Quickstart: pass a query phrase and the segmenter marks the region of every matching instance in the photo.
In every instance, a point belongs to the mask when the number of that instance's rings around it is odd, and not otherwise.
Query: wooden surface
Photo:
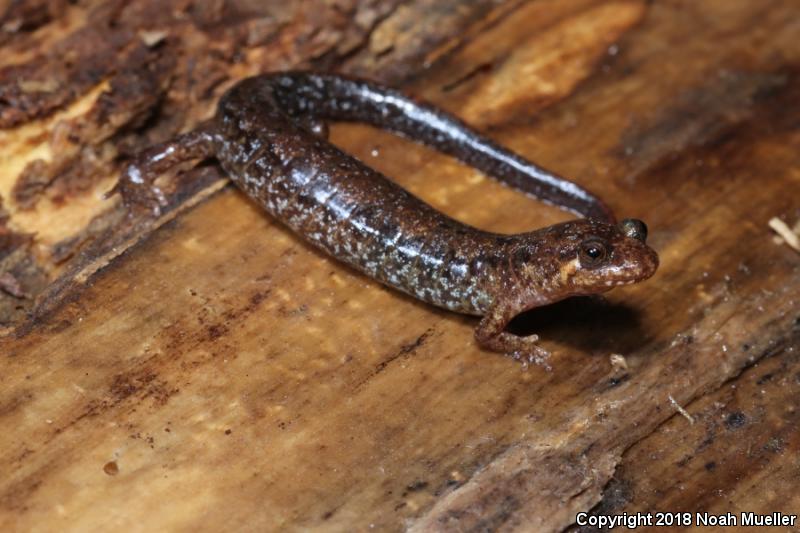
[[[442,2],[417,1],[382,3],[170,3],[171,9],[100,2],[52,3],[46,16],[18,13],[4,5],[0,82],[0,193],[3,199],[0,307],[8,334],[0,342],[0,466],[0,525],[5,530],[368,530],[557,531],[571,527],[578,512],[615,513],[626,511],[797,512],[800,387],[800,254],[775,241],[767,221],[778,216],[792,226],[800,216],[800,8],[794,0]],[[207,117],[225,84],[250,73],[299,65],[335,68],[393,82],[458,114],[504,144],[600,193],[621,216],[644,218],[663,263],[653,280],[610,293],[606,299],[578,299],[531,312],[512,325],[520,332],[538,332],[553,355],[552,373],[477,349],[472,337],[475,319],[439,311],[389,290],[315,252],[229,187],[212,166],[194,172],[193,184],[175,192],[172,210],[161,221],[127,220],[114,201],[101,199],[125,155]],[[510,233],[567,219],[567,215],[522,197],[452,160],[364,126],[336,125],[332,139],[443,211],[478,227]],[[98,66],[60,70],[64,41],[79,31],[112,32],[114,49]],[[611,364],[611,354],[623,354],[627,368]]]

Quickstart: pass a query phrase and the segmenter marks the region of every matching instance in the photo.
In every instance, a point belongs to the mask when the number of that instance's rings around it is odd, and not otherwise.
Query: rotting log
[[[574,522],[576,513],[649,509],[671,475],[685,483],[666,502],[722,512],[746,507],[790,511],[797,501],[766,500],[741,479],[781,493],[797,487],[796,475],[758,476],[760,462],[700,461],[709,448],[728,458],[756,446],[780,469],[799,450],[794,410],[800,286],[800,254],[774,242],[766,222],[777,216],[792,224],[800,217],[800,45],[796,39],[800,10],[792,0],[620,1],[444,2],[37,2],[39,12],[11,2],[0,16],[0,157],[2,308],[0,419],[8,429],[0,439],[0,524],[6,529],[241,529],[561,530]],[[655,279],[596,299],[578,299],[533,311],[514,323],[516,330],[539,333],[553,353],[554,370],[528,369],[478,348],[472,338],[473,319],[439,311],[377,285],[308,247],[230,187],[213,164],[190,171],[161,220],[129,220],[115,200],[102,200],[121,163],[142,147],[190,128],[211,113],[217,96],[232,82],[251,73],[293,67],[336,69],[388,81],[450,109],[507,146],[599,192],[622,215],[646,219],[663,264]],[[441,155],[361,125],[336,125],[331,139],[437,207],[473,225],[501,232],[521,231],[567,218]],[[719,400],[733,381],[756,393],[752,377],[761,364],[770,367],[772,395]],[[724,476],[736,500],[713,494],[697,472]],[[696,415],[682,448],[669,433],[690,423],[675,412],[680,404]],[[734,411],[753,423],[746,432],[724,425]],[[704,430],[741,439],[695,440]],[[623,354],[625,365],[610,364],[611,354]]]
[[[786,342],[775,345],[765,357],[745,370],[738,378],[686,406],[686,417],[676,416],[626,451],[615,475],[604,489],[603,499],[591,512],[596,515],[674,511],[689,512],[693,525],[703,525],[696,515],[725,516],[730,512],[737,520],[737,526],[743,526],[741,512],[769,515],[777,511],[791,516],[799,508],[800,500],[796,488],[800,482],[796,456],[800,448],[800,394],[800,327]],[[577,531],[594,531],[587,527]]]

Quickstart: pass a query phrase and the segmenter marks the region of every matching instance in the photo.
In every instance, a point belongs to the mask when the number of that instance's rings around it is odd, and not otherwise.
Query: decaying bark
[[[559,531],[573,524],[577,512],[797,510],[792,460],[799,448],[796,417],[800,255],[775,241],[767,223],[776,216],[792,227],[800,217],[799,49],[794,1],[711,0],[699,3],[628,0],[446,1],[54,1],[0,2],[0,326],[0,421],[8,430],[0,438],[0,526],[7,530],[132,528],[165,529]],[[456,113],[513,149],[595,190],[624,217],[644,218],[663,263],[657,276],[644,284],[612,292],[605,300],[577,299],[534,311],[511,324],[518,332],[537,331],[553,355],[554,370],[528,369],[478,348],[471,337],[474,320],[436,310],[397,294],[315,252],[229,187],[213,161],[190,170],[161,219],[128,218],[115,199],[103,199],[121,165],[139,149],[188,129],[210,115],[218,95],[233,81],[257,72],[299,67],[340,70],[389,81]],[[366,127],[336,125],[331,139],[451,216],[492,231],[511,232],[552,223],[565,215],[527,199],[442,156]]]

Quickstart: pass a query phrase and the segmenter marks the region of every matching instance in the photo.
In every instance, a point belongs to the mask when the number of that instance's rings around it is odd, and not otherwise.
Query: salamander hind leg
[[[475,331],[475,338],[481,346],[492,351],[502,352],[526,365],[533,363],[542,366],[547,370],[551,370],[551,366],[547,363],[550,353],[537,344],[539,339],[538,335],[518,336],[503,330],[514,315],[511,311],[501,308],[496,308],[489,311],[480,322]]]
[[[192,160],[207,158],[215,154],[211,135],[206,130],[196,130],[177,137],[169,141],[152,146],[140,153],[124,168],[116,185],[107,193],[106,198],[119,192],[126,207],[132,211],[148,211],[157,216],[168,203],[164,192],[154,183],[160,175],[181,163]]]
[[[305,130],[322,139],[328,140],[329,135],[329,128],[326,121],[318,117],[307,115],[302,115],[294,120]]]

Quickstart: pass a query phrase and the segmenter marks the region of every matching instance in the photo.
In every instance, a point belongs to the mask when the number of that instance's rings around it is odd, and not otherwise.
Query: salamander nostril
[[[648,231],[646,224],[640,220],[636,219],[625,219],[620,222],[620,228],[626,236],[637,239],[644,243],[646,242]]]

